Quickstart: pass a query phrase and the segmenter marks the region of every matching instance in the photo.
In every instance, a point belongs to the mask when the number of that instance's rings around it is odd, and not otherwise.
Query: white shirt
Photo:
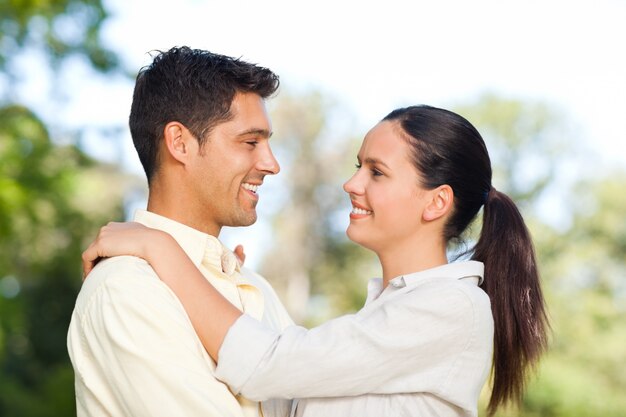
[[[243,315],[229,331],[220,350],[216,376],[228,383],[233,391],[257,399],[274,397],[301,398],[294,415],[303,417],[360,416],[476,416],[479,393],[490,372],[492,360],[493,322],[489,298],[478,285],[483,275],[483,263],[468,261],[443,266],[393,279],[383,291],[380,279],[371,281],[367,303],[358,313],[337,318],[310,330],[297,326],[291,326],[281,332],[269,329],[248,315]]]
[[[122,256],[101,261],[85,281],[76,302],[68,333],[68,349],[75,372],[75,385],[78,416],[193,416],[204,417],[283,416],[288,414],[291,407],[290,401],[268,401],[259,412],[259,403],[232,394],[228,387],[214,377],[215,364],[205,351],[181,303],[172,291],[159,278],[146,261],[135,257]],[[292,323],[272,288],[262,277],[239,266],[234,255],[214,237],[142,209],[135,215],[135,221],[171,234],[207,279],[232,303],[270,328],[279,330]],[[245,355],[246,347],[242,346],[241,352]]]

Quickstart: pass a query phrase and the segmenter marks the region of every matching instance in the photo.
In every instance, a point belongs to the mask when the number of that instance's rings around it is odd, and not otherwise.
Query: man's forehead
[[[269,138],[272,134],[272,130],[271,121],[265,107],[264,101],[259,95],[251,93],[237,93],[232,102],[230,108],[230,117],[221,124],[221,127],[227,129],[231,134],[236,136],[255,135]]]

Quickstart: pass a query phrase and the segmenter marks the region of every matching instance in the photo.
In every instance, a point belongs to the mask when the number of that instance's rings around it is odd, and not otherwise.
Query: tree
[[[72,370],[66,351],[66,334],[70,316],[81,281],[80,254],[88,239],[95,234],[96,228],[107,220],[122,217],[123,194],[128,183],[127,175],[115,174],[114,168],[92,160],[66,138],[77,138],[74,133],[60,127],[52,138],[49,127],[33,110],[20,105],[19,87],[23,81],[17,61],[26,53],[35,53],[45,59],[52,76],[69,57],[83,56],[98,70],[110,70],[118,68],[116,56],[101,46],[99,32],[106,15],[100,1],[55,0],[51,1],[21,1],[9,0],[0,2],[0,166],[0,416],[54,416],[75,414]]]
[[[459,112],[469,118],[482,133],[493,156],[496,186],[506,192],[519,202],[534,240],[553,331],[550,349],[538,368],[536,378],[532,379],[521,408],[501,411],[500,416],[621,416],[626,407],[622,394],[625,388],[626,355],[622,341],[626,335],[624,299],[626,270],[626,231],[622,217],[626,202],[621,191],[626,187],[626,176],[619,172],[606,178],[578,177],[573,186],[558,175],[560,165],[575,161],[580,150],[571,145],[576,142],[567,130],[559,113],[545,104],[505,100],[492,96],[485,96],[477,102],[459,107]],[[557,205],[560,215],[567,220],[554,225],[545,221],[541,195],[561,189]]]
[[[356,277],[354,267],[367,256],[362,249],[347,241],[343,230],[338,230],[334,220],[338,214],[348,217],[348,199],[342,189],[343,180],[347,179],[351,155],[356,155],[355,142],[346,133],[342,133],[338,118],[348,125],[350,118],[334,100],[315,91],[294,95],[283,91],[275,103],[275,109],[272,114],[276,136],[273,141],[282,166],[281,178],[287,198],[273,218],[273,246],[266,255],[262,268],[263,274],[271,278],[290,312],[296,320],[316,323],[334,313],[361,307],[363,298],[353,304],[345,301],[351,299],[355,284],[362,288],[363,277]]]
[[[94,235],[97,226],[112,218],[121,218],[124,187],[113,187],[109,181],[114,180],[123,185],[122,174],[111,176],[106,167],[88,158],[75,146],[58,146],[53,144],[43,123],[25,107],[10,106],[0,110],[0,245],[0,367],[3,376],[0,380],[0,414],[20,416],[33,415],[47,416],[66,415],[74,413],[73,374],[67,357],[65,339],[70,316],[81,280],[80,254],[90,236]]]
[[[494,168],[493,185],[506,192],[517,202],[525,206],[536,202],[547,187],[555,182],[559,160],[572,157],[575,150],[566,140],[573,136],[568,132],[562,116],[556,109],[545,103],[507,99],[490,94],[485,94],[476,101],[454,107],[455,111],[467,118],[478,128],[487,144]]]
[[[626,335],[626,230],[623,225],[623,210],[626,200],[622,191],[626,186],[626,175],[619,171],[606,177],[581,180],[564,203],[572,210],[573,220],[569,228],[565,230],[551,228],[545,225],[533,229],[547,294],[548,307],[554,332],[549,352],[538,370],[537,377],[530,386],[521,411],[501,414],[505,416],[623,416],[626,405],[623,393],[626,388],[626,353],[623,342]]]
[[[103,47],[99,37],[100,31],[107,14],[100,0],[32,0],[28,1],[14,0],[3,0],[0,4],[0,69],[6,69],[18,55],[29,49],[35,49],[43,52],[51,66],[56,67],[67,58],[73,55],[85,56],[94,68],[101,70],[118,69],[119,63],[115,54]]]

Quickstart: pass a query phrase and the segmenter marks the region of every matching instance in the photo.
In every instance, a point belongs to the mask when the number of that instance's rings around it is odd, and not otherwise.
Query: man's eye
[[[383,174],[382,172],[376,169],[372,169],[371,171],[373,176],[382,176]]]
[[[357,170],[361,168],[363,166],[359,163],[356,163],[355,166]]]
[[[254,147],[255,146],[259,143],[257,142],[259,141],[253,140],[249,141],[246,141],[246,143]]]

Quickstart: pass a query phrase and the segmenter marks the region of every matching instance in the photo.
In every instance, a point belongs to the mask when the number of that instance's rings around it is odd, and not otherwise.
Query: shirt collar
[[[484,273],[484,265],[481,261],[466,261],[450,263],[426,270],[397,277],[390,281],[403,280],[407,286],[414,281],[421,280],[426,278],[443,277],[458,279],[473,278],[477,279],[477,285],[482,284]]]
[[[446,264],[441,266],[417,272],[396,277],[389,281],[389,286],[396,288],[402,288],[416,285],[424,279],[442,277],[457,279],[472,279],[476,285],[481,285],[483,281],[484,271],[484,263],[477,261],[465,261]],[[368,283],[368,292],[366,304],[377,298],[383,290],[383,282],[382,278],[373,278]]]
[[[197,230],[168,218],[145,210],[136,210],[134,220],[135,221],[149,227],[165,231],[173,237],[197,267],[204,263],[213,265],[220,268],[229,275],[240,269],[239,265],[234,254],[221,243],[216,237]]]

